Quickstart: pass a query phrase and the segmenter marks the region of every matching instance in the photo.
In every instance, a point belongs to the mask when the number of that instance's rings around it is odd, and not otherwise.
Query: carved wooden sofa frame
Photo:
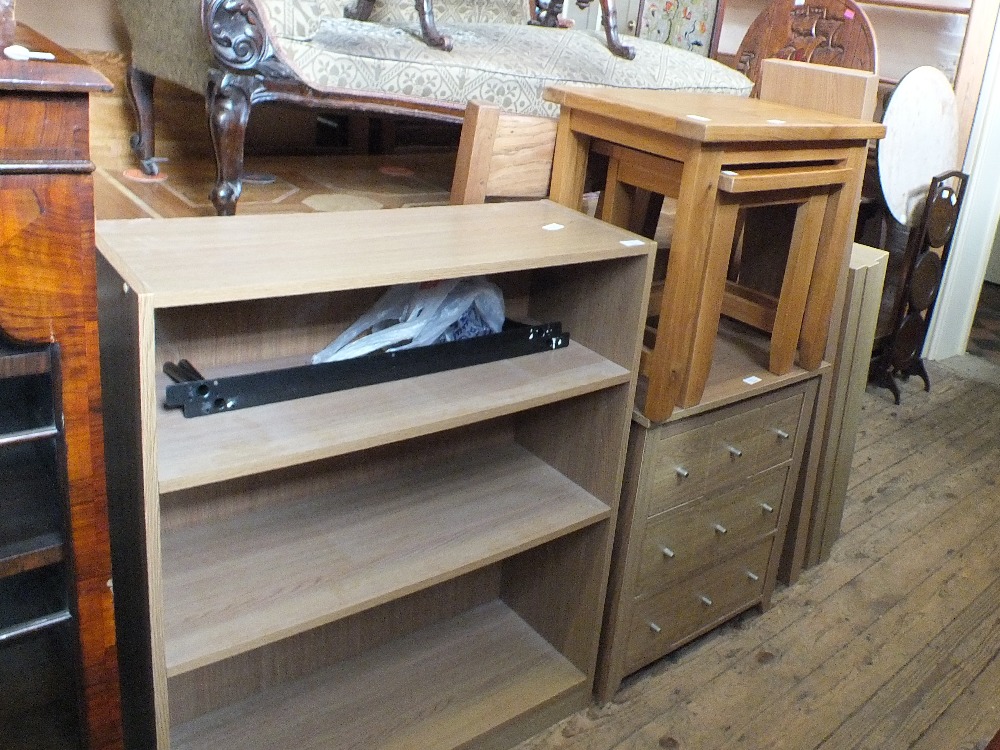
[[[725,66],[692,53],[641,39],[629,41],[635,59],[615,55],[608,49],[607,33],[531,25],[530,0],[436,0],[437,26],[455,40],[450,53],[425,44],[412,0],[382,0],[353,14],[371,12],[371,21],[359,20],[337,0],[118,0],[132,46],[127,83],[138,126],[130,145],[146,174],[156,173],[153,100],[154,80],[165,79],[205,95],[209,125],[217,162],[217,175],[211,198],[219,214],[233,214],[241,192],[244,138],[252,107],[264,102],[281,102],[333,111],[409,115],[441,121],[463,122],[469,101],[480,101],[527,127],[525,138],[547,138],[550,158],[554,129],[539,124],[553,121],[559,110],[540,96],[546,85],[571,82],[669,90],[693,90],[748,95],[751,82]]]

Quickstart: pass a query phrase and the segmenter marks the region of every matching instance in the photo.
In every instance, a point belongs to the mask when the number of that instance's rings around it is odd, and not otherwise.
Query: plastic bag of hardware
[[[504,300],[501,290],[493,283],[480,277],[445,280],[422,284],[406,284],[392,287],[365,313],[330,344],[311,358],[314,364],[350,359],[378,351],[394,351],[501,332],[505,318]]]

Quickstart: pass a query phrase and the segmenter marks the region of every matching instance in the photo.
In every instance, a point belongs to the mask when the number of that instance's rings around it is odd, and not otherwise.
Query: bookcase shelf
[[[6,478],[0,517],[0,579],[38,568],[58,563],[64,559],[65,540],[63,512],[57,500],[57,481],[51,466],[55,455],[44,461],[45,448],[38,450],[37,441],[13,442],[3,445],[3,438],[11,438],[11,434],[0,435],[0,472]]]
[[[252,735],[258,748],[439,748],[511,745],[590,701],[639,349],[640,321],[648,298],[651,242],[546,201],[290,217],[239,217],[98,223],[101,332],[109,469],[119,639],[134,667],[123,674],[129,742],[147,748],[236,748]],[[209,378],[303,363],[355,320],[388,285],[485,274],[502,287],[508,317],[522,322],[559,321],[570,336],[569,347],[400,380],[189,419],[164,407],[163,363],[187,359]]]
[[[386,472],[372,482],[318,494],[307,499],[163,534],[164,598],[172,604],[165,613],[167,676],[301,632],[495,562],[608,517],[609,508],[524,449],[514,445],[455,453],[433,466],[410,467],[407,472]]]
[[[19,350],[10,345],[0,341],[0,379],[12,378],[16,377],[45,374],[51,371],[51,355],[48,348],[32,351]]]
[[[496,600],[359,657],[181,726],[174,735],[177,750],[242,750],[249,735],[262,747],[337,748],[344,750],[365,750],[370,747],[451,749],[459,747],[519,717],[523,713],[586,684],[588,678],[503,603]]]
[[[160,492],[168,492],[329,457],[456,427],[630,381],[629,371],[573,342],[565,349],[429,375],[193,419],[185,419],[179,409],[163,410],[157,420]]]

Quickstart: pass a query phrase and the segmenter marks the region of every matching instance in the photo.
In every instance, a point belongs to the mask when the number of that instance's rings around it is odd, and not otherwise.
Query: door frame
[[[994,165],[1000,163],[1000,93],[996,90],[1000,79],[1000,38],[997,34],[997,21],[994,17],[994,29],[963,169],[969,176],[968,185],[958,220],[939,296],[930,325],[924,353],[928,359],[937,360],[965,353],[988,261],[993,247],[1000,215],[1000,180]]]

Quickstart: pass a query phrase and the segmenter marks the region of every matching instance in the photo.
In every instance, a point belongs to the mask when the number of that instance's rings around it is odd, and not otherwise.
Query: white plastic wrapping
[[[456,325],[472,309],[494,334],[501,330],[506,317],[502,292],[495,284],[481,277],[444,280],[427,284],[408,284],[392,287],[366,312],[330,344],[312,357],[313,364],[349,359],[376,351],[390,351],[406,349],[454,339]]]

